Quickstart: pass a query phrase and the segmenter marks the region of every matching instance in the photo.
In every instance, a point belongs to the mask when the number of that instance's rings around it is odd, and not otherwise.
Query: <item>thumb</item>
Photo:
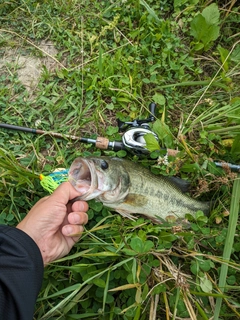
[[[62,203],[65,205],[71,200],[79,196],[81,196],[81,193],[78,192],[70,183],[71,182],[63,182],[52,194],[50,197],[58,199],[57,200],[57,201]]]

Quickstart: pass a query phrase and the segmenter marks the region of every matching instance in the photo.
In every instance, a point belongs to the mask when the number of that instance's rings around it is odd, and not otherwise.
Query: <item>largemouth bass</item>
[[[131,214],[141,214],[155,221],[162,220],[173,216],[177,218],[184,218],[187,213],[193,215],[199,210],[205,213],[209,213],[209,204],[195,200],[184,194],[178,186],[166,177],[152,174],[149,170],[136,163],[124,159],[104,157],[90,157],[88,158],[76,158],[69,169],[69,181],[82,195],[78,199],[87,201],[93,199],[101,202],[106,206],[123,215],[131,219],[135,217]]]

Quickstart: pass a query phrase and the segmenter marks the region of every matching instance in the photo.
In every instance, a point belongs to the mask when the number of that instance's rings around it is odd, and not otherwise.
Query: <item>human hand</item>
[[[26,216],[16,227],[20,229],[29,235],[37,244],[42,254],[44,265],[49,263],[68,254],[72,247],[79,239],[84,229],[83,227],[88,221],[88,216],[86,212],[88,209],[88,204],[84,201],[77,201],[72,204],[68,201],[80,195],[69,182],[64,182],[49,196],[41,199],[35,204]]]

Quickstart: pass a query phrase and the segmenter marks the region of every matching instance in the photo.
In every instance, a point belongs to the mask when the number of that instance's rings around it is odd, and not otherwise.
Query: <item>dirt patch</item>
[[[7,71],[10,72],[16,72],[19,79],[28,91],[33,93],[37,86],[44,66],[50,71],[54,71],[58,64],[54,58],[58,52],[51,41],[41,41],[39,45],[37,46],[44,57],[35,57],[26,53],[22,48],[10,49],[6,47],[3,50],[3,54],[0,58],[0,74]]]

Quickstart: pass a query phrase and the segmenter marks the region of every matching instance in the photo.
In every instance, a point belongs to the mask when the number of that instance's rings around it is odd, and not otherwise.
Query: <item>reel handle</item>
[[[156,107],[156,103],[152,102],[151,102],[149,106],[149,109],[151,122],[155,121],[154,120]]]

